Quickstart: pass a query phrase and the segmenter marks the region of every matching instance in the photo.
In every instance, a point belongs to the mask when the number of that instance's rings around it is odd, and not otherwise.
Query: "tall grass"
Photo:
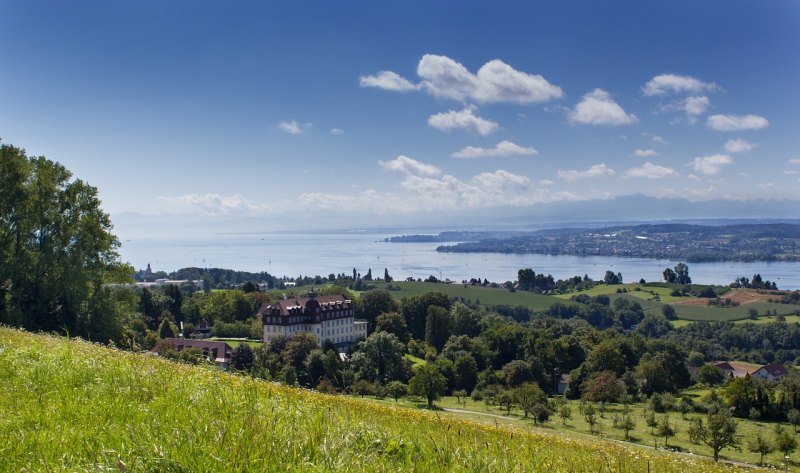
[[[176,364],[143,354],[130,353],[88,343],[0,328],[0,468],[4,471],[136,471],[182,472],[289,471],[388,471],[497,472],[518,471],[611,472],[643,472],[726,471],[723,467],[697,459],[605,442],[591,443],[567,438],[438,417],[434,413],[394,408],[342,397],[327,396],[228,374],[212,368]]]

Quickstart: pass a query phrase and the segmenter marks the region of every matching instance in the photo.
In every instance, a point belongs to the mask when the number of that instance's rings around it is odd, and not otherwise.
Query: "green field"
[[[474,303],[479,301],[481,305],[497,305],[524,306],[534,310],[541,310],[546,309],[556,302],[566,302],[550,296],[522,291],[512,292],[506,289],[475,286],[465,286],[461,284],[430,283],[422,282],[403,282],[391,282],[392,288],[391,293],[395,298],[400,299],[404,297],[420,295],[429,292],[441,292],[451,297],[463,298]],[[380,282],[374,284],[379,288],[385,288],[387,284]]]
[[[728,308],[717,308],[706,306],[673,305],[679,318],[692,321],[735,321],[748,319],[750,309],[755,309],[761,315],[775,311],[780,315],[794,315],[797,310],[800,310],[800,306],[794,305],[765,302],[757,302]]]
[[[262,345],[263,343],[262,341],[248,340],[236,339],[213,337],[211,337],[207,340],[220,341],[225,342],[234,349],[241,343],[248,345],[252,348],[256,348]]]
[[[767,302],[760,302],[725,308],[718,308],[707,306],[693,306],[674,304],[692,298],[685,296],[671,296],[670,293],[680,286],[661,283],[610,285],[600,284],[588,290],[565,294],[551,296],[522,291],[512,292],[506,289],[476,286],[465,286],[461,284],[454,284],[400,281],[391,283],[391,294],[398,300],[404,297],[420,295],[429,292],[442,292],[453,298],[461,298],[485,306],[505,305],[512,306],[525,306],[532,310],[545,310],[555,303],[574,303],[569,300],[578,294],[585,294],[590,296],[607,295],[613,300],[620,297],[627,298],[640,304],[646,314],[661,314],[663,304],[671,304],[680,320],[672,322],[677,327],[696,321],[740,321],[749,320],[749,309],[756,309],[761,316],[774,311],[785,316],[788,322],[800,321],[793,318],[800,306]],[[292,288],[292,293],[303,295],[312,287]],[[387,283],[377,281],[373,283],[377,288],[387,288]],[[718,294],[725,292],[729,288],[713,286]],[[628,291],[623,293],[616,292],[621,289]],[[358,296],[362,292],[352,291]]]
[[[4,471],[141,471],[190,472],[249,471],[350,471],[501,472],[514,471],[581,472],[702,472],[731,471],[700,458],[653,451],[619,443],[586,439],[520,427],[485,424],[413,409],[396,408],[342,396],[329,396],[229,374],[210,367],[176,364],[144,354],[130,353],[85,342],[0,328],[0,462]]]

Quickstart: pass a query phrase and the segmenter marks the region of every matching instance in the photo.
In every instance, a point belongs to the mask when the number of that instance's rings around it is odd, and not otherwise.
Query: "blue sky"
[[[2,1],[0,7],[5,22],[0,34],[0,139],[59,161],[100,190],[105,208],[115,216],[130,212],[197,218],[267,219],[290,214],[306,224],[321,215],[358,215],[362,222],[423,219],[451,213],[514,212],[551,202],[602,199],[637,193],[695,200],[773,198],[800,199],[800,93],[800,2],[724,1],[536,2],[64,2]]]

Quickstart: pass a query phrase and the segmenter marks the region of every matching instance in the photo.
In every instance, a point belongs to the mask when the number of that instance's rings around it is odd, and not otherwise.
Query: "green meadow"
[[[712,472],[732,470],[700,458],[651,450],[626,444],[535,431],[510,425],[491,425],[415,409],[398,408],[341,396],[329,396],[225,373],[212,367],[176,364],[144,354],[133,353],[73,340],[0,327],[0,463],[4,471],[90,472],[103,471],[148,472],[200,472],[243,471],[268,472],[346,471],[493,472],[526,471],[569,472]]]

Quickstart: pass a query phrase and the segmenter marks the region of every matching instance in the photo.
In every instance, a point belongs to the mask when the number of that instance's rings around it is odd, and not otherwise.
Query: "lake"
[[[487,279],[494,282],[515,281],[519,268],[532,268],[536,271],[551,274],[557,279],[587,274],[594,279],[602,279],[606,270],[622,273],[625,282],[633,282],[643,278],[647,281],[661,281],[664,268],[674,266],[678,261],[633,258],[527,255],[483,253],[435,253],[438,243],[385,243],[383,238],[411,232],[392,233],[350,232],[346,233],[246,234],[226,234],[198,235],[180,238],[137,238],[123,241],[120,250],[123,260],[142,270],[149,263],[154,271],[162,270],[168,272],[185,267],[218,267],[251,272],[266,271],[276,276],[308,276],[344,273],[351,274],[354,268],[363,275],[371,268],[374,277],[382,277],[385,267],[394,279],[425,278],[431,275],[458,281],[473,278]],[[800,262],[766,262],[762,263],[720,262],[720,263],[690,263],[690,275],[696,284],[728,284],[738,277],[760,273],[764,279],[776,281],[780,289],[800,289]]]

